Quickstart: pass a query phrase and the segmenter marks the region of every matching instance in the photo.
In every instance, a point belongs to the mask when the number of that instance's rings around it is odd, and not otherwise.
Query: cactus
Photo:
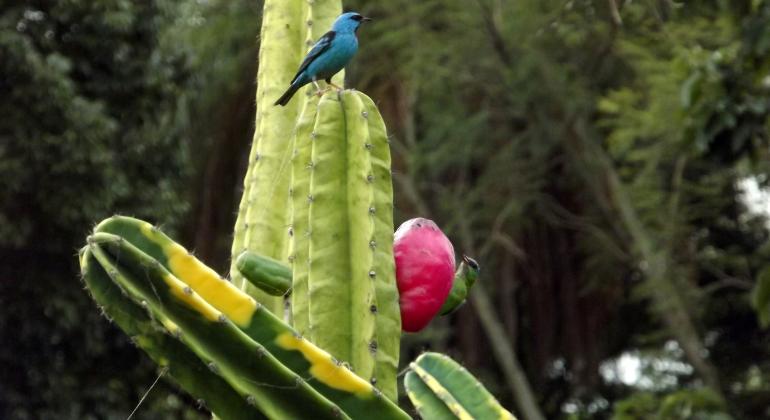
[[[153,314],[162,314],[165,324],[174,334],[182,335],[189,347],[251,404],[255,404],[261,412],[271,418],[301,418],[308,412],[314,412],[318,418],[337,418],[341,416],[339,408],[315,391],[299,376],[284,366],[260,344],[251,340],[235,326],[233,321],[213,307],[187,285],[172,275],[159,263],[119,236],[98,232],[89,237],[89,248],[101,265],[109,272],[120,273],[114,277],[116,282],[139,302],[148,306]],[[243,315],[245,311],[235,310],[234,314]]]
[[[204,402],[221,419],[297,418],[336,418],[402,420],[410,417],[395,404],[401,321],[393,247],[393,192],[390,168],[390,152],[384,123],[373,101],[364,94],[348,90],[317,95],[301,95],[281,109],[271,105],[284,89],[308,47],[318,39],[341,10],[340,0],[265,0],[258,77],[256,128],[232,245],[231,284],[151,224],[133,218],[114,216],[98,224],[80,257],[84,280],[92,295],[110,317],[187,391]],[[426,413],[506,413],[467,372],[450,373],[460,367],[419,358],[406,377],[411,399]],[[474,278],[461,264],[446,313],[461,305]],[[334,81],[341,86],[343,77],[340,72]],[[466,391],[468,395],[455,395],[458,389]]]
[[[371,99],[356,91],[343,91],[324,94],[317,103],[309,100],[299,122],[293,142],[295,152],[292,165],[292,262],[294,285],[292,300],[293,322],[298,331],[311,341],[348,363],[358,375],[370,379],[390,398],[396,398],[396,376],[400,323],[392,248],[392,187],[389,148],[383,122]]]
[[[266,0],[264,4],[256,98],[257,108],[255,131],[244,183],[244,190],[235,227],[232,248],[233,265],[231,271],[234,283],[245,290],[273,312],[283,314],[283,299],[268,294],[250,285],[239,273],[235,265],[236,257],[244,251],[251,251],[281,261],[286,262],[288,247],[287,227],[289,223],[289,188],[291,147],[287,134],[293,131],[298,113],[304,101],[304,95],[300,95],[286,107],[275,107],[271,104],[285,89],[312,41],[319,38],[341,10],[341,2],[337,0]],[[341,84],[343,74],[338,74],[334,80]]]
[[[511,413],[505,410],[493,396],[466,370],[449,357],[437,353],[425,352],[410,364],[410,370],[405,377],[405,386],[409,397],[419,413],[423,418],[432,420],[453,419],[471,420],[476,419],[514,419]]]
[[[333,412],[356,418],[391,419],[407,419],[407,415],[366,380],[355,375],[325,352],[304,339],[294,330],[271,312],[263,309],[253,299],[200,262],[185,249],[148,223],[128,217],[114,216],[96,226],[89,245],[107,271],[116,273],[116,281],[138,302],[147,302],[156,319],[176,332],[182,326],[182,336],[196,353],[203,354],[217,366],[226,366],[232,361],[222,360],[211,351],[240,351],[242,356],[236,358],[234,353],[225,353],[231,358],[243,359],[243,355],[260,354],[260,359],[274,358],[281,367],[292,372],[294,380],[299,380],[334,403]],[[178,317],[162,290],[169,277],[191,300],[184,303],[208,319],[186,327],[173,317]],[[249,375],[246,369],[237,370],[239,379],[221,368],[223,377],[237,389],[244,380],[248,383],[277,384]],[[263,407],[264,401],[255,396],[254,402],[259,408],[275,417],[275,411],[283,408]],[[212,332],[212,328],[227,329],[232,327],[240,331],[240,335],[230,331],[229,335]],[[313,411],[309,405],[301,408],[305,413]]]

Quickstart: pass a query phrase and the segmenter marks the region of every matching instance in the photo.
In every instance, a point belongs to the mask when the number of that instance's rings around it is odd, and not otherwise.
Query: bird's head
[[[349,12],[341,15],[336,19],[333,25],[332,30],[338,33],[355,33],[359,27],[363,22],[371,21],[371,19],[363,16],[356,12]]]
[[[463,277],[465,281],[466,285],[468,289],[475,283],[479,275],[480,271],[480,267],[476,260],[463,254],[463,267],[460,268],[463,269]]]

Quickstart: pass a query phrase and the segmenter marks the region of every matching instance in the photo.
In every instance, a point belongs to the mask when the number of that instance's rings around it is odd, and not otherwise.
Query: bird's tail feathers
[[[274,105],[278,105],[285,106],[290,100],[299,88],[301,86],[297,84],[292,84],[288,89],[274,104]]]

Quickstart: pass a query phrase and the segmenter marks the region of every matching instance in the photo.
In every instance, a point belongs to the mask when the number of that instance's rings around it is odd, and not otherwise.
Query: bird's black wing
[[[329,31],[320,38],[306,56],[300,66],[296,74],[291,82],[293,84],[297,77],[317,58],[324,52],[329,49],[337,33],[333,31]]]

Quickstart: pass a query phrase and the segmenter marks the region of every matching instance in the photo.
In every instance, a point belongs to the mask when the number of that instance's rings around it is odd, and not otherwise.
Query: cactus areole
[[[396,231],[394,237],[394,252],[402,325],[402,330],[408,332],[417,332],[424,328],[437,314],[444,303],[452,287],[454,275],[454,263],[455,259],[453,246],[449,240],[433,221],[423,218],[416,218],[404,222]]]

